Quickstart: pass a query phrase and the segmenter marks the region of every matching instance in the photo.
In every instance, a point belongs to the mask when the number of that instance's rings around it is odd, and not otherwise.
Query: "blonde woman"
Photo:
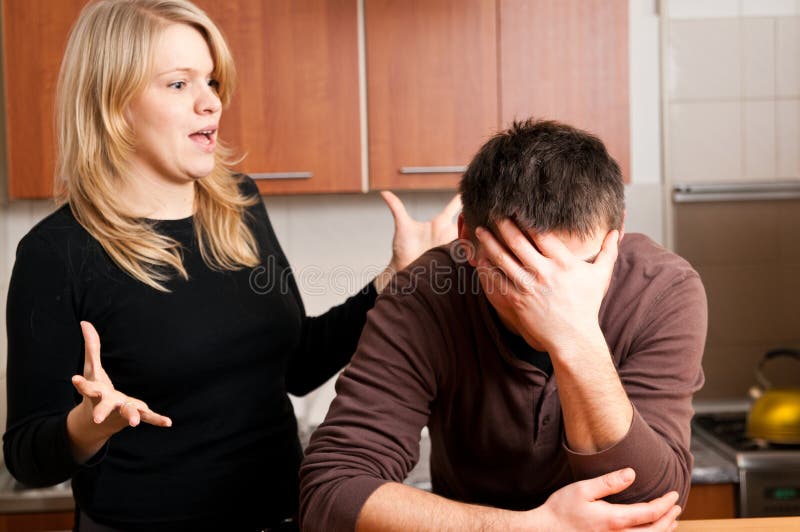
[[[297,476],[301,455],[295,419],[287,393],[304,394],[328,379],[350,359],[369,308],[393,269],[403,267],[425,249],[456,236],[450,220],[458,206],[454,201],[429,225],[409,219],[397,197],[386,196],[396,222],[393,260],[387,272],[345,303],[316,318],[306,317],[300,296],[253,181],[230,173],[228,152],[219,146],[219,114],[231,97],[234,77],[232,58],[219,31],[203,12],[185,0],[103,0],[88,4],[71,32],[60,73],[57,110],[61,207],[31,230],[19,244],[8,300],[8,427],[4,439],[5,461],[14,476],[28,485],[49,485],[73,478],[77,530],[256,530],[291,525],[297,506]]]

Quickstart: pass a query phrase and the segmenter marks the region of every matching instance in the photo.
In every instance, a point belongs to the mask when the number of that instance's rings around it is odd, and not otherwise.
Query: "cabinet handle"
[[[750,201],[784,199],[795,199],[800,198],[800,181],[787,181],[785,182],[739,183],[702,184],[676,184],[673,188],[673,201],[677,203],[735,201]]]
[[[292,179],[308,179],[313,176],[313,172],[274,172],[270,173],[261,173],[249,174],[252,179],[257,180],[269,180]]]
[[[468,166],[420,166],[418,167],[400,167],[400,174],[428,174],[451,173],[464,173]]]

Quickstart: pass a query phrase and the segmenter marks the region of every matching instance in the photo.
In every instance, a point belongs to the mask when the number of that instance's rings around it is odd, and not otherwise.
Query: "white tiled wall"
[[[800,98],[800,0],[664,0],[669,17],[666,26],[665,80],[668,141],[667,163],[669,183],[696,183],[800,180],[798,157],[800,142],[800,119],[797,109]]]

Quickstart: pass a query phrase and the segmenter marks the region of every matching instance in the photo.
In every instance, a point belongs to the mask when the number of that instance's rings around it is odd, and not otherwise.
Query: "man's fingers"
[[[534,279],[532,274],[521,266],[514,256],[509,253],[490,232],[482,228],[477,228],[475,233],[481,245],[481,250],[479,253],[483,255],[487,261],[500,270],[514,285],[518,289],[531,292]]]
[[[536,246],[540,251],[542,256],[555,261],[561,265],[567,264],[572,260],[574,260],[574,256],[561,239],[553,233],[538,233],[532,232],[531,236]]]
[[[618,255],[618,248],[620,232],[616,230],[611,230],[605,237],[601,249],[594,262],[595,265],[599,265],[612,270]]]
[[[650,530],[647,526],[652,526],[677,508],[678,514],[681,510],[674,505],[679,495],[675,492],[671,492],[663,496],[645,503],[626,504],[612,505],[616,514],[612,520],[612,526],[616,529],[621,529],[634,528],[640,526],[645,528],[645,530]],[[658,527],[653,530],[659,530]]]
[[[84,376],[91,380],[93,379],[96,371],[101,368],[100,355],[100,339],[98,334],[92,324],[86,321],[81,321],[80,324],[82,330],[85,347]]]
[[[409,218],[407,211],[402,201],[393,193],[389,191],[381,191],[380,193],[382,198],[389,208],[391,212],[396,224]]]
[[[509,248],[525,267],[531,268],[536,271],[541,271],[547,268],[547,259],[541,254],[517,225],[509,219],[504,219],[499,221],[497,225],[501,236]]]
[[[661,517],[653,522],[627,528],[628,531],[643,532],[671,532],[677,528],[677,518],[679,517],[682,510],[679,506],[673,506],[667,511]]]
[[[625,468],[597,477],[579,482],[584,493],[588,496],[589,500],[598,500],[611,495],[621,492],[632,484],[636,474],[632,468]]]

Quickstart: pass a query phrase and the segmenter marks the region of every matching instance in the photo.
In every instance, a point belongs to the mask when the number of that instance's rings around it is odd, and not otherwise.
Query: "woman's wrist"
[[[389,265],[375,278],[373,283],[378,294],[381,294],[386,287],[391,281],[397,271],[397,267],[395,265],[395,261],[391,261]]]
[[[86,407],[81,403],[72,409],[67,416],[67,434],[73,456],[78,463],[85,463],[100,450],[115,432],[108,427],[105,423],[101,424],[94,423],[91,418],[92,412],[87,413],[84,411]]]

